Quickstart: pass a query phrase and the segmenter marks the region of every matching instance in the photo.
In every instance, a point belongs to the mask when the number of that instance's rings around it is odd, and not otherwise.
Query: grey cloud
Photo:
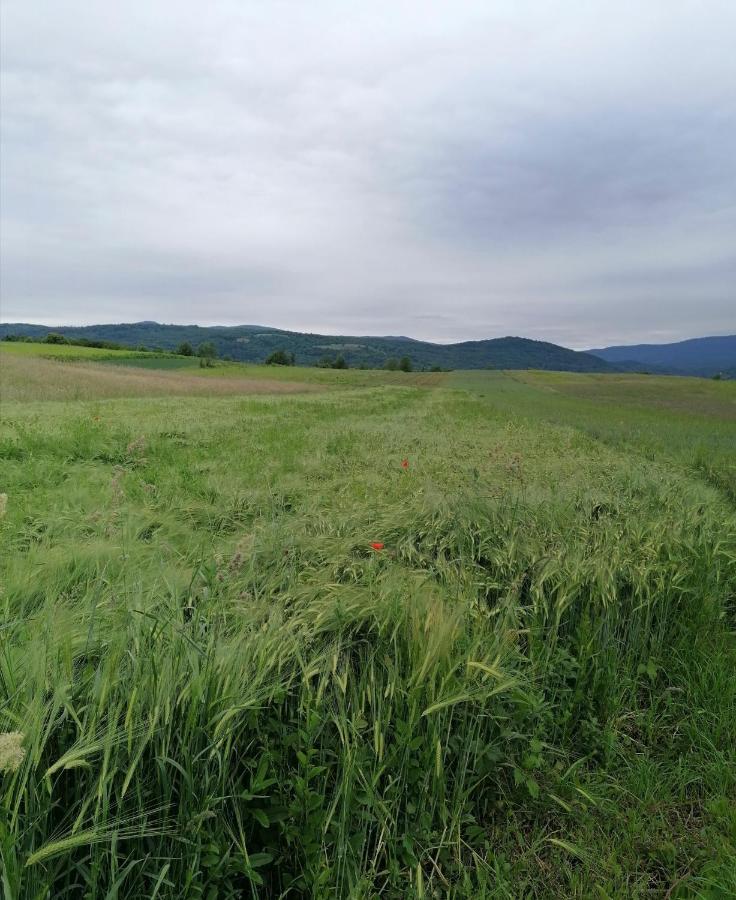
[[[493,135],[475,135],[465,144],[452,137],[445,143],[435,144],[422,164],[421,179],[413,183],[412,197],[422,220],[440,229],[443,235],[470,242],[511,241],[532,242],[543,238],[550,230],[576,232],[599,227],[634,226],[646,221],[655,224],[698,210],[719,207],[723,202],[723,186],[736,181],[736,122],[707,116],[680,115],[657,122],[648,122],[643,110],[629,110],[627,115],[614,109],[591,111],[590,117],[572,116],[522,124],[523,129],[510,140],[495,140]]]
[[[736,59],[732,51],[736,9],[729,1],[619,3],[557,2],[356,4],[134,2],[112,6],[63,0],[50,6],[7,0],[2,12],[1,318],[75,323],[145,319],[227,323],[250,322],[324,332],[401,333],[440,341],[518,333],[580,347],[731,331],[736,327],[734,252],[736,244]]]

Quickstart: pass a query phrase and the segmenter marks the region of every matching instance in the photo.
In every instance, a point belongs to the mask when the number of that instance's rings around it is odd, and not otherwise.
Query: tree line
[[[7,342],[34,343],[76,346],[111,350],[160,353],[173,353],[177,356],[199,358],[200,366],[204,368],[213,367],[218,356],[217,347],[213,341],[206,341],[196,347],[189,341],[183,341],[172,351],[167,351],[160,347],[149,347],[142,345],[135,347],[113,341],[70,337],[54,332],[50,332],[43,336],[32,336],[17,334],[7,334],[1,339]],[[297,365],[295,353],[284,349],[276,349],[264,359],[264,365],[293,366]],[[387,358],[380,367],[390,371],[412,372],[415,367],[409,356]],[[348,361],[340,354],[334,357],[322,356],[314,365],[321,368],[346,369],[350,367]],[[432,366],[430,371],[442,371],[441,366]],[[360,368],[369,368],[361,364]]]

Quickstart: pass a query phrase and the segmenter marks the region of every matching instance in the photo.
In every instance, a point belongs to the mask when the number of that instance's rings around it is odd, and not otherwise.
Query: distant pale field
[[[0,344],[0,883],[5,897],[182,898],[291,897],[375,899],[722,898],[736,896],[736,384],[703,380],[529,372],[400,373],[226,364],[158,369],[170,359],[50,345]]]
[[[181,395],[214,395],[264,393],[286,393],[352,386],[364,386],[392,384],[431,387],[438,385],[447,377],[444,373],[409,373],[374,370],[332,370],[316,368],[251,365],[218,361],[213,367],[199,368],[199,361],[178,357],[160,357],[128,351],[112,351],[56,345],[0,342],[0,389],[5,400],[89,400],[99,398]]]
[[[249,377],[244,373],[239,377],[203,378],[199,369],[176,370],[140,368],[129,366],[114,366],[77,361],[72,362],[49,358],[17,356],[0,352],[0,394],[5,401],[30,401],[37,400],[70,401],[152,396],[249,394],[256,393],[289,393],[319,389],[316,385],[305,382],[293,382],[265,377]]]

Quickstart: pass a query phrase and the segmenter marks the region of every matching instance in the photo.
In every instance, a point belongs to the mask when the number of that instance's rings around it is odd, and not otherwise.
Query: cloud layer
[[[2,20],[1,313],[3,320],[78,323],[148,319],[220,324],[255,323],[322,332],[404,334],[439,341],[518,334],[579,347],[730,332],[736,328],[736,9],[731,0],[623,2],[368,3],[224,2],[31,3],[6,0]]]

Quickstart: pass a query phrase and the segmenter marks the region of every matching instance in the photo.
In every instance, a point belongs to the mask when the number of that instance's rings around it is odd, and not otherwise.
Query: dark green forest
[[[438,367],[445,369],[538,369],[589,372],[617,371],[617,367],[590,354],[578,352],[549,343],[517,337],[508,337],[443,345],[419,341],[406,337],[371,337],[331,336],[286,331],[258,326],[204,327],[193,325],[168,325],[151,322],[112,324],[77,327],[51,327],[27,324],[0,324],[0,339],[13,334],[42,340],[50,331],[73,340],[115,343],[127,347],[175,351],[185,341],[195,348],[206,342],[214,343],[218,357],[246,362],[263,362],[277,350],[293,355],[296,365],[314,365],[329,359],[342,357],[348,367],[382,367],[388,360],[408,357],[414,369]]]

